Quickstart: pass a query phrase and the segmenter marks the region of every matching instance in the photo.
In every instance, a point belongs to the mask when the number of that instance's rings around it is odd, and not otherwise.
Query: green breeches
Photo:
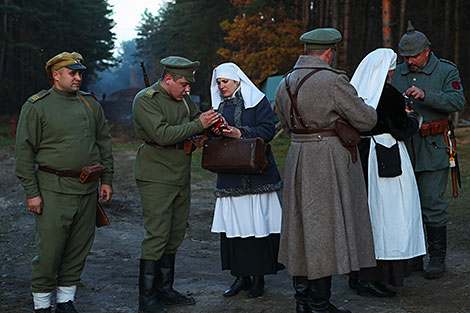
[[[81,195],[62,194],[42,189],[41,194],[43,201],[42,215],[35,214],[36,231],[35,236],[37,248],[37,256],[33,258],[32,264],[31,285],[31,291],[43,293],[53,291],[56,286],[68,286],[77,285],[84,267],[86,258],[92,246],[94,240],[97,202],[97,193]]]
[[[141,246],[141,259],[155,260],[159,260],[163,254],[175,254],[183,240],[187,226],[190,206],[190,184],[179,186],[165,184],[152,182],[145,182],[137,180],[137,185],[139,189],[145,229],[146,233]]]

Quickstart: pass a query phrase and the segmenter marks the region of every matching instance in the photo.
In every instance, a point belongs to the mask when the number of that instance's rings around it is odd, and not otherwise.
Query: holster
[[[95,164],[86,166],[85,165],[82,169],[80,173],[79,180],[82,183],[86,183],[94,181],[100,178],[101,176],[104,172],[105,168],[102,164],[98,163]]]
[[[449,123],[447,119],[443,119],[445,120],[439,120],[430,122],[426,122],[422,124],[420,131],[421,136],[425,137],[427,136],[446,133],[449,128]]]

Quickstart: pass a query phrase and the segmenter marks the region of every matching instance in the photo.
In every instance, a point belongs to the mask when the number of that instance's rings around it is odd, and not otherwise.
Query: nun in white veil
[[[224,296],[228,297],[236,295],[242,290],[248,290],[248,298],[255,298],[261,296],[264,292],[264,274],[274,274],[283,267],[277,261],[279,246],[282,213],[277,193],[282,187],[282,182],[271,151],[269,157],[270,163],[266,171],[261,174],[217,174],[217,184],[215,190],[216,202],[212,228],[212,232],[220,233],[221,243],[221,258],[223,270],[230,270],[235,279],[231,287],[225,291]],[[270,142],[275,134],[275,123],[272,109],[265,95],[259,90],[235,63],[225,63],[220,65],[213,70],[211,85],[211,97],[213,109],[218,110],[224,118],[228,127],[222,130],[214,130],[216,136],[224,136],[234,138],[246,138],[261,137],[266,142]]]
[[[374,242],[375,253],[377,261],[377,268],[360,269],[358,282],[350,283],[351,287],[356,287],[359,295],[372,294],[380,297],[395,296],[394,292],[386,288],[386,283],[395,286],[403,286],[403,278],[407,273],[407,260],[426,253],[421,214],[419,194],[412,166],[403,140],[408,138],[418,131],[423,118],[416,113],[405,109],[405,103],[401,94],[391,85],[387,81],[393,74],[396,64],[396,54],[392,49],[382,48],[369,53],[362,61],[352,77],[351,82],[365,102],[377,110],[378,121],[375,127],[362,138],[359,148],[363,168],[368,190],[368,199]],[[397,172],[391,176],[378,171],[377,148],[378,144],[389,148],[397,144],[399,152],[391,165],[396,168]]]

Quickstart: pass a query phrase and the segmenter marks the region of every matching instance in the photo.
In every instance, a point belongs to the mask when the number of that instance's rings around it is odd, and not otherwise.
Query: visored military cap
[[[420,53],[427,47],[431,46],[431,44],[427,38],[424,33],[415,30],[415,29],[409,20],[407,31],[402,37],[399,43],[399,53],[401,56],[408,57],[414,56]]]
[[[321,50],[336,47],[336,44],[342,40],[342,36],[340,32],[336,29],[332,28],[318,28],[305,33],[300,37],[300,41],[304,42],[306,48],[313,50]]]
[[[74,52],[71,53],[67,52],[62,52],[49,60],[46,64],[46,70],[50,75],[54,71],[64,67],[75,70],[83,70],[87,68],[82,64],[83,58],[80,53]]]
[[[165,68],[169,72],[181,75],[186,78],[190,82],[195,82],[194,73],[201,63],[198,61],[191,61],[183,57],[175,56],[170,56],[161,60],[160,62]]]

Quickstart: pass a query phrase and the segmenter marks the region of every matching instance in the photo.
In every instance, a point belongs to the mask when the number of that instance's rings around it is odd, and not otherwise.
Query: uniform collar
[[[330,65],[323,60],[317,57],[308,55],[300,55],[293,69],[312,68],[327,69],[331,69]]]
[[[435,69],[438,63],[438,59],[437,58],[432,51],[431,53],[430,51],[430,55],[427,63],[423,69],[415,73],[423,73],[427,75],[430,75]],[[404,66],[401,69],[401,75],[407,75],[411,72],[404,62]]]
[[[51,89],[52,92],[57,94],[57,95],[69,98],[75,98],[77,96],[78,92],[74,92],[72,93],[67,91],[63,91],[59,89],[54,86]]]

